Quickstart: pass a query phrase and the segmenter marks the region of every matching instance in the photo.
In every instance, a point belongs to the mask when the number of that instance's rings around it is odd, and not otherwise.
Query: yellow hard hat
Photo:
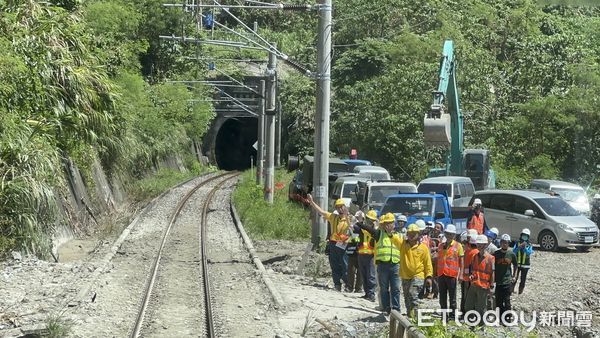
[[[395,216],[391,213],[386,213],[386,214],[380,217],[380,223],[393,223],[395,220]]]
[[[344,206],[345,204],[344,200],[340,198],[341,199],[337,199],[335,202],[335,206],[337,207],[338,206]]]
[[[420,232],[420,230],[419,226],[413,223],[414,224],[410,224],[407,229],[407,232]]]
[[[377,212],[374,210],[369,210],[366,215],[367,218],[373,221],[376,221],[377,219]]]

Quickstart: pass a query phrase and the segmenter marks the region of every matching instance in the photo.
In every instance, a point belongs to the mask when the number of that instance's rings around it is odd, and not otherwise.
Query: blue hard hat
[[[493,239],[495,239],[497,236],[498,235],[493,232],[489,230],[486,230],[484,233],[486,237]]]

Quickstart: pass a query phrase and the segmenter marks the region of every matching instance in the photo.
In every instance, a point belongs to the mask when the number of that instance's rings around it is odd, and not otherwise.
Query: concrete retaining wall
[[[123,183],[123,178],[116,175],[108,176],[96,157],[91,165],[90,177],[85,177],[77,166],[71,159],[67,158],[63,163],[64,177],[68,187],[64,190],[56,189],[55,193],[61,219],[57,222],[53,236],[53,251],[60,246],[78,235],[93,232],[104,217],[111,213],[122,209],[128,202],[126,190]],[[172,156],[163,160],[158,164],[158,168],[169,168],[181,171],[186,171],[182,160],[177,156]]]

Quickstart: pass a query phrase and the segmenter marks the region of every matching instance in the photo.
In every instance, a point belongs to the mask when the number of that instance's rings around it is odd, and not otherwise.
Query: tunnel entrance
[[[223,170],[244,170],[251,167],[251,160],[255,166],[257,153],[253,146],[257,140],[258,122],[256,118],[231,118],[224,122],[220,128],[217,135],[215,145],[215,157],[218,167]]]

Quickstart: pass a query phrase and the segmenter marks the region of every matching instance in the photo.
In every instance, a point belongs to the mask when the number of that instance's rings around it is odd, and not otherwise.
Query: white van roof
[[[354,172],[359,172],[357,173],[364,172],[388,172],[388,170],[382,167],[378,166],[372,166],[360,165],[354,167]]]
[[[584,189],[580,186],[576,184],[568,182],[555,180],[541,179],[533,179],[530,184],[543,184],[548,185],[549,188],[570,188],[579,190],[583,190]]]
[[[426,183],[449,184],[458,183],[472,183],[471,179],[469,177],[457,176],[442,176],[438,177],[435,177],[427,178],[421,181],[419,184]]]

